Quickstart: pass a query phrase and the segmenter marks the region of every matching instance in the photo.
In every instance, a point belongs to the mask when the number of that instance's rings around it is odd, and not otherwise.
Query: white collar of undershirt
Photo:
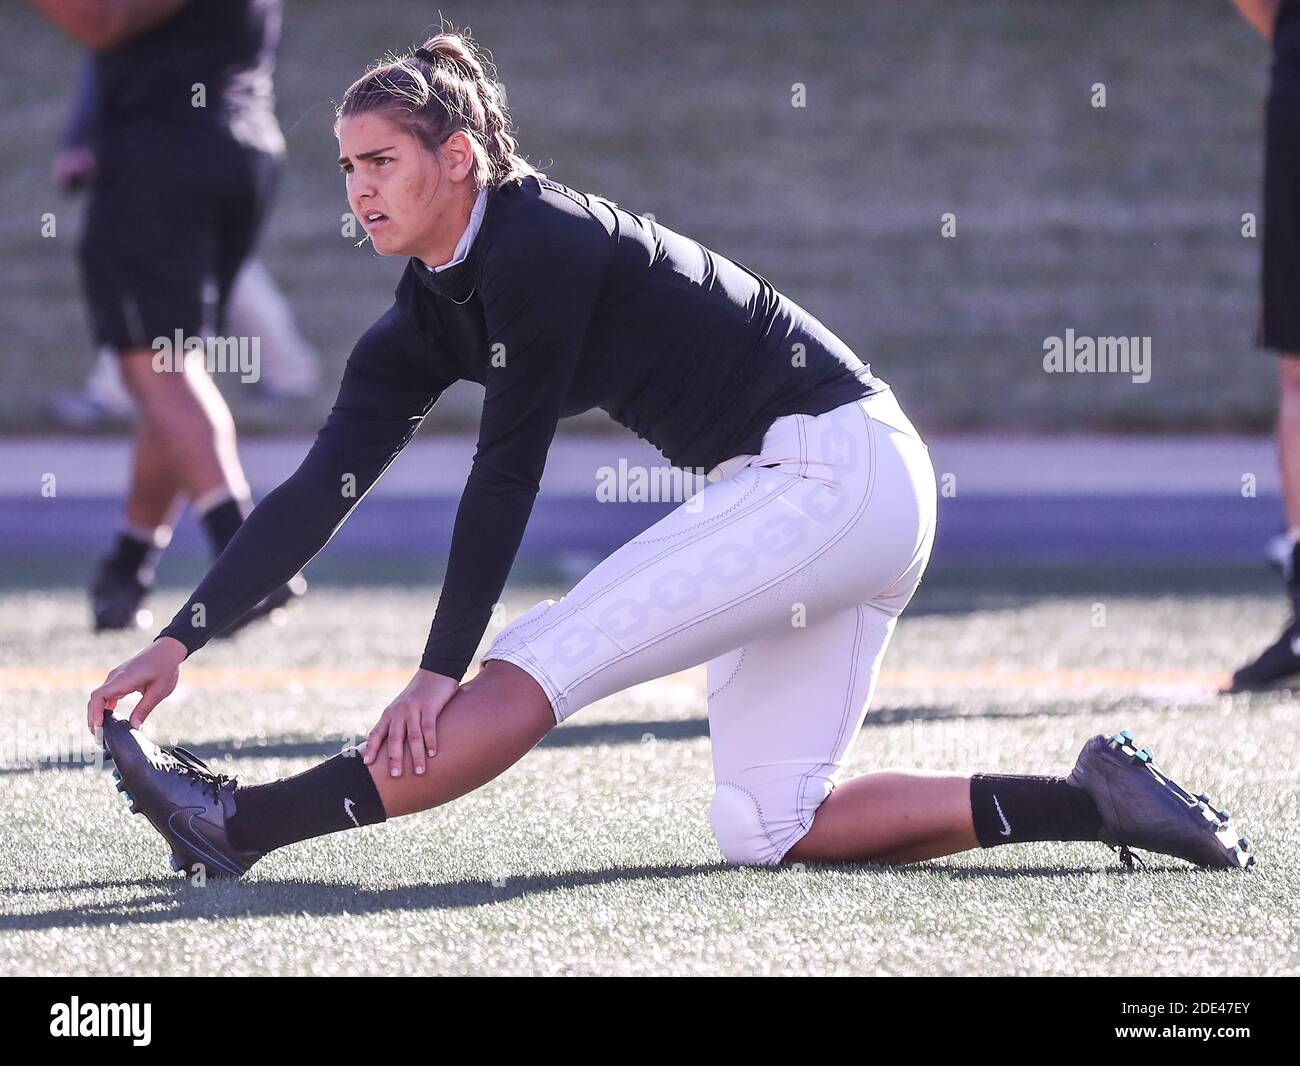
[[[459,264],[464,261],[480,228],[485,210],[488,190],[485,186],[479,191],[467,225],[455,249],[452,259],[447,263],[431,268],[426,265],[426,269],[432,273],[446,270]]]

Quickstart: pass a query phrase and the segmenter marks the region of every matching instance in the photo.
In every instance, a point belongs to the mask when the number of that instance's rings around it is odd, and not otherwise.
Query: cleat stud
[[[1208,805],[1211,801],[1210,797],[1207,792],[1202,792],[1197,798],[1202,804],[1206,804]]]
[[[119,777],[115,785],[115,789],[120,792],[124,792],[126,788],[125,781],[124,783]]]
[[[141,813],[138,807],[135,803],[132,803],[129,808],[130,814],[134,815]]]
[[[1222,824],[1226,824],[1230,820],[1230,815],[1227,810],[1219,811],[1219,815]]]
[[[1242,851],[1248,851],[1251,845],[1248,837],[1243,837],[1239,839],[1238,845]]]
[[[1116,735],[1126,741],[1131,742],[1132,740],[1132,733],[1127,729],[1123,729]]]
[[[121,777],[120,773],[117,769],[113,769],[111,773],[113,780],[117,781],[121,781]]]
[[[179,860],[174,853],[170,858],[170,865],[172,870],[176,872],[181,872],[183,868]]]
[[[123,796],[130,804],[134,805],[134,798],[132,794],[124,788],[121,790]]]

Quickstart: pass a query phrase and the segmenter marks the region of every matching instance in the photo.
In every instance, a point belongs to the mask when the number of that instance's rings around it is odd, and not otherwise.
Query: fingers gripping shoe
[[[103,746],[112,761],[117,790],[128,800],[132,814],[143,814],[172,848],[171,869],[188,873],[201,864],[209,877],[239,877],[262,857],[262,853],[242,850],[231,844],[226,827],[235,810],[235,779],[213,771],[200,759],[183,747],[164,748],[155,744],[141,732],[131,728],[126,720],[109,714],[103,722]]]
[[[1127,729],[1116,734],[1095,736],[1085,744],[1067,781],[1085,790],[1095,802],[1103,820],[1102,841],[1119,850],[1121,860],[1130,868],[1134,863],[1130,847],[1176,856],[1204,867],[1246,868],[1254,864],[1248,837],[1237,838],[1228,827],[1229,813],[1214,808],[1206,794],[1194,797],[1154,767],[1154,756],[1149,747],[1138,748]]]

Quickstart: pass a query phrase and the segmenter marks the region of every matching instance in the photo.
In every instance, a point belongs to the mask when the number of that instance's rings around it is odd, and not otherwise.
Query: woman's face
[[[468,138],[462,132],[451,135],[435,153],[428,150],[421,142],[379,113],[369,112],[343,118],[339,125],[340,166],[344,173],[349,205],[380,255],[416,256],[432,267],[450,260],[466,220],[465,205],[473,193],[471,174],[474,159]]]

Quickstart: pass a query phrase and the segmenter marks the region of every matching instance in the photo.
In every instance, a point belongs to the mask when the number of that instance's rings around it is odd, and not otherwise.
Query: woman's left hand
[[[409,747],[416,775],[426,771],[426,759],[435,757],[437,748],[436,720],[446,704],[459,689],[459,681],[448,676],[421,669],[399,696],[390,703],[369,735],[365,747],[364,763],[371,765],[385,748],[390,764],[389,775],[396,778],[402,774],[404,747]]]

